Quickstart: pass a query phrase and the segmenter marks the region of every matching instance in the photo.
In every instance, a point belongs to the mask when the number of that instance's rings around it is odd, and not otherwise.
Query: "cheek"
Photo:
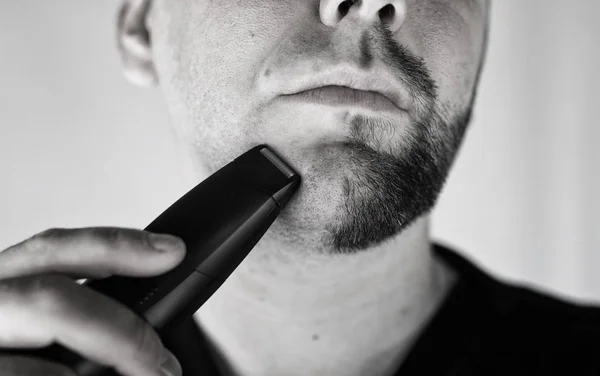
[[[422,57],[438,87],[439,101],[451,107],[465,107],[470,101],[480,60],[483,31],[483,19],[481,7],[473,6],[472,1],[468,5],[463,1],[419,1],[410,2],[406,21],[399,33],[399,41],[408,45],[417,55]]]
[[[239,108],[238,97],[247,96],[251,82],[251,73],[254,65],[258,63],[258,54],[255,50],[261,46],[256,42],[258,34],[254,30],[259,28],[249,22],[254,20],[247,14],[253,10],[232,6],[233,2],[227,1],[222,3],[207,1],[183,0],[179,1],[165,0],[157,0],[152,21],[154,59],[165,96],[170,103],[175,116],[184,117],[180,124],[191,124],[205,116],[216,116],[211,111],[223,108]]]
[[[192,86],[209,91],[206,95],[220,93],[231,96],[241,95],[247,97],[251,90],[253,76],[269,52],[271,44],[276,42],[276,37],[285,31],[286,23],[274,21],[281,20],[282,11],[272,6],[272,1],[247,0],[243,2],[230,0],[212,1],[183,0],[179,1],[165,0],[156,0],[160,3],[165,3],[164,22],[160,26],[160,40],[158,53],[168,50],[174,51],[167,56],[173,63],[163,62],[162,66],[169,65],[173,67],[174,79],[182,90]]]

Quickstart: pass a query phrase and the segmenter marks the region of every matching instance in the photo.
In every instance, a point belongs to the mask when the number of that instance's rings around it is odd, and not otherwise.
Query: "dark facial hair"
[[[436,86],[424,62],[395,41],[389,29],[377,25],[368,37],[378,43],[388,67],[397,74],[408,89],[416,104],[416,121],[405,130],[398,146],[391,150],[382,150],[376,137],[382,137],[382,127],[394,128],[394,123],[386,122],[379,118],[357,115],[351,119],[351,136],[343,145],[356,167],[344,180],[345,201],[339,224],[328,226],[327,247],[335,253],[356,253],[382,243],[396,235],[421,216],[429,212],[435,204],[442,189],[471,117],[475,94],[475,89],[467,109],[457,114],[451,114],[438,103]],[[370,57],[369,43],[365,42],[363,56],[367,61]]]

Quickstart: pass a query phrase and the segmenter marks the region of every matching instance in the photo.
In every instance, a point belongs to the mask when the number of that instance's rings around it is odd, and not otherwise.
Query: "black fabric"
[[[544,375],[575,375],[579,376],[600,375],[600,307],[580,305],[526,288],[502,282],[447,247],[436,243],[433,250],[458,272],[459,279],[436,314],[423,331],[395,376]],[[220,376],[211,355],[205,338],[194,321],[190,319],[164,339],[166,346],[172,350],[182,365],[185,376]]]

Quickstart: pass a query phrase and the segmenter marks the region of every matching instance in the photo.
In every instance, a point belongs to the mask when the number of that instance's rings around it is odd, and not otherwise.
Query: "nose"
[[[379,21],[386,25],[392,32],[396,32],[401,26],[405,19],[407,9],[406,0],[321,0],[320,5],[320,16],[323,24],[333,27],[344,17],[351,11],[356,12],[360,20],[370,23]],[[354,5],[357,9],[351,9]]]

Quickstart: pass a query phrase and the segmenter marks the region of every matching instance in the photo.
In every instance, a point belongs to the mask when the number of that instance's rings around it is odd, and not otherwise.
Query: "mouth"
[[[307,90],[296,93],[280,95],[285,101],[311,103],[336,107],[349,107],[360,108],[376,112],[386,112],[394,114],[406,113],[390,99],[384,95],[378,92],[372,91],[359,90],[344,86],[328,85]]]

